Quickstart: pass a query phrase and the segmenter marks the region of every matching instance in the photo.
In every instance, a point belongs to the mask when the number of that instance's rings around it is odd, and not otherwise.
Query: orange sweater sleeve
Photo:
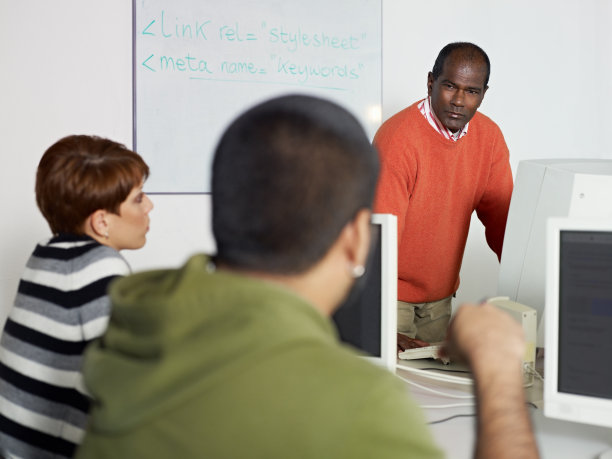
[[[485,227],[485,235],[487,243],[491,249],[495,252],[500,261],[501,257],[507,217],[513,186],[513,179],[509,161],[509,151],[503,138],[500,131],[498,138],[492,146],[493,152],[493,157],[487,185],[485,191],[482,196],[475,209],[478,217]]]
[[[402,136],[397,136],[397,125],[387,123],[382,126],[376,134],[374,140],[374,145],[379,153],[381,168],[375,199],[374,212],[392,214],[397,216],[398,228],[398,244],[402,237],[405,227],[406,216],[414,183],[416,171],[416,166],[411,155],[405,153],[407,147],[403,142]]]

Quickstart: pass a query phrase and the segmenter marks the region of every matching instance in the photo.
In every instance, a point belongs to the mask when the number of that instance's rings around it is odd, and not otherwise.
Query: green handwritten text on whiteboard
[[[134,0],[134,146],[151,166],[151,175],[145,188],[148,192],[197,193],[210,191],[210,166],[217,140],[228,123],[246,108],[269,97],[290,93],[305,93],[334,100],[352,111],[360,120],[371,138],[380,123],[381,85],[381,0],[295,0],[254,2],[245,0]]]

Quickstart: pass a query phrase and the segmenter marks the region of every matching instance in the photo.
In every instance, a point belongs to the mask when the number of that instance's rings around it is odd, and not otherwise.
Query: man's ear
[[[477,105],[476,109],[478,109],[481,105],[484,99],[484,97],[489,87],[488,86],[484,86],[484,88],[480,98],[480,100]]]
[[[101,209],[95,211],[87,218],[85,232],[96,239],[101,238],[107,238],[108,236],[109,227],[108,224],[107,211]]]
[[[434,80],[432,72],[428,72],[427,81],[427,90],[428,96],[431,96],[431,92],[432,94]]]
[[[366,263],[370,247],[371,229],[371,210],[363,208],[359,211],[353,220],[349,223],[345,229],[347,233],[346,245],[347,255],[352,266],[359,266],[364,267]]]
[[[488,86],[489,85],[485,86],[482,94],[481,102],[482,104],[482,100],[483,100],[486,93],[489,88]]]

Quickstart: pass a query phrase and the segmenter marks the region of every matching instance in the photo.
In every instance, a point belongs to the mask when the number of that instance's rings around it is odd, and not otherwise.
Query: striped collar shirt
[[[469,123],[468,123],[460,130],[454,133],[447,128],[439,121],[431,107],[430,97],[426,97],[417,105],[421,113],[435,130],[445,138],[454,141],[459,139],[467,134]]]

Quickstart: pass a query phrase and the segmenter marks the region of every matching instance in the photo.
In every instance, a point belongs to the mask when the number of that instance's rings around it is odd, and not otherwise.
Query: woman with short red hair
[[[81,365],[83,351],[87,344],[105,332],[110,312],[110,302],[107,296],[108,285],[114,278],[128,274],[131,270],[119,250],[140,248],[145,244],[149,223],[149,213],[153,205],[142,189],[150,170],[139,155],[116,142],[99,137],[80,135],[66,137],[58,141],[45,152],[39,164],[36,177],[36,201],[53,234],[52,238],[37,245],[29,259],[19,285],[15,301],[5,324],[0,343],[0,457],[72,457],[83,435],[91,401],[82,384]]]

